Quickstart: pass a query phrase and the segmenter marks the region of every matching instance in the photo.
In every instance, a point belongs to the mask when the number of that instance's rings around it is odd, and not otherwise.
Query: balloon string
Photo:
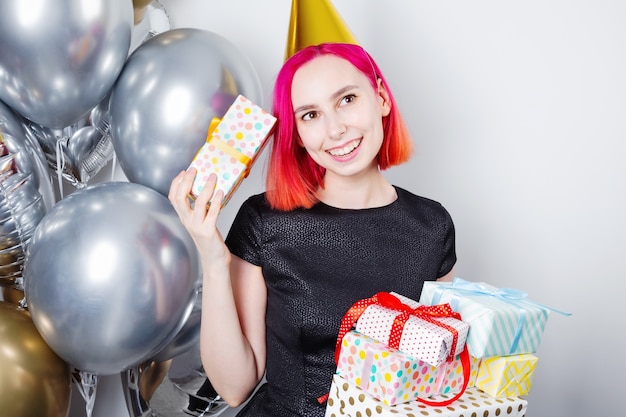
[[[114,153],[112,158],[111,167],[111,181],[114,181],[115,179],[115,171],[117,159],[115,153]]]
[[[87,417],[91,417],[94,408],[96,396],[98,380],[98,375],[97,375],[90,372],[80,371],[75,368],[72,374],[72,379],[86,403],[86,413]]]
[[[61,139],[58,139],[56,143],[56,167],[58,182],[59,191],[60,199],[63,199],[63,184],[62,173],[63,167],[65,163],[64,155],[62,151],[62,146]]]

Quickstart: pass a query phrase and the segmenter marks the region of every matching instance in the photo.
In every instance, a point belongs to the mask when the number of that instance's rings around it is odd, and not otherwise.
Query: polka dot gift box
[[[453,395],[460,391],[464,382],[463,368],[460,355],[457,355],[454,360],[445,363],[439,366],[440,370],[441,370],[440,381],[438,388],[438,395],[444,394]],[[481,359],[469,356],[470,368],[469,380],[467,387],[474,387],[479,370]]]
[[[215,173],[217,177],[216,191],[221,189],[224,193],[223,205],[225,205],[241,182],[247,175],[252,165],[264,146],[276,122],[275,118],[264,110],[240,94],[230,107],[214,129],[210,128],[206,143],[199,150],[190,165],[198,171],[192,187],[191,193],[192,197],[197,197],[202,190],[211,173]]]
[[[437,394],[441,380],[445,374],[445,369],[432,366],[395,349],[391,349],[386,345],[358,332],[350,331],[344,336],[337,366],[337,373],[347,380],[352,382],[385,404],[390,405],[411,401],[419,397],[429,397]]]
[[[433,366],[438,366],[450,358],[461,353],[464,349],[469,329],[469,325],[463,321],[452,316],[447,317],[443,316],[432,315],[424,308],[424,315],[418,312],[426,306],[422,306],[417,302],[399,294],[393,293],[380,293],[376,296],[386,296],[377,302],[370,305],[360,314],[356,323],[355,330],[371,337],[421,360]],[[412,311],[402,326],[396,326],[397,320],[404,311]],[[399,339],[398,347],[389,342],[394,339]],[[440,310],[444,310],[450,306],[437,306]],[[393,297],[389,302],[389,296]]]
[[[387,405],[361,390],[356,384],[350,382],[336,374],[333,378],[325,413],[325,417],[338,417],[342,416],[359,417],[397,417],[401,416],[408,417],[524,417],[527,409],[527,401],[518,397],[502,398],[495,398],[486,394],[474,387],[468,388],[462,396],[451,404],[444,406],[429,406],[415,401],[394,405]],[[432,398],[439,400],[445,400],[450,395],[443,395]]]

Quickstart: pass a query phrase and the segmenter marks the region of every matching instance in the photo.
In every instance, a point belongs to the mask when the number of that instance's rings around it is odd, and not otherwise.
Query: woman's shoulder
[[[439,201],[416,194],[398,186],[395,186],[398,198],[398,203],[404,208],[411,210],[411,211],[416,210],[422,213],[429,213],[434,215],[438,215],[446,217],[450,216],[446,208]]]
[[[271,210],[269,204],[266,199],[265,192],[260,193],[251,195],[245,199],[241,205],[238,210],[238,216],[262,216]]]
[[[269,209],[269,205],[266,198],[266,194],[267,193],[264,192],[260,193],[251,195],[243,202],[242,206],[255,207],[268,207]]]
[[[424,196],[418,195],[401,187],[393,185],[397,192],[398,200],[401,202],[416,203],[434,207],[438,206],[442,206],[441,203],[433,199]]]
[[[293,212],[280,210],[272,208],[266,197],[266,193],[262,191],[262,193],[250,195],[241,205],[239,209],[239,215],[257,219],[259,221],[268,221],[272,219],[288,217]]]

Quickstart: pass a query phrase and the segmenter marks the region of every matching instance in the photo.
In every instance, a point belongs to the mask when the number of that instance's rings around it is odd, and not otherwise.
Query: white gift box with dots
[[[454,336],[452,332],[444,328],[412,315],[407,321],[403,329],[398,350],[421,360],[433,366],[438,366],[447,360],[451,350]],[[395,318],[402,312],[377,304],[372,304],[366,308],[357,321],[355,330],[388,345]],[[469,325],[463,321],[452,317],[443,317],[434,319],[457,330],[457,343],[454,355],[458,355],[463,351],[469,329]],[[411,308],[416,308],[421,304],[417,302],[399,294],[391,293]]]
[[[528,402],[520,397],[502,398],[495,398],[486,394],[475,387],[468,388],[462,396],[451,404],[443,406],[433,406],[422,404],[416,400],[411,402],[393,405],[387,405],[361,390],[358,386],[344,379],[338,375],[334,375],[325,412],[325,417],[335,417],[346,416],[355,417],[359,416],[380,417],[466,417],[470,416],[491,417],[525,417]],[[453,395],[440,395],[431,400],[444,401]]]
[[[215,129],[209,133],[206,143],[200,148],[190,165],[198,170],[192,187],[191,195],[196,198],[205,186],[210,174],[215,173],[217,177],[217,181],[215,191],[220,190],[224,192],[223,206],[228,201],[232,194],[247,175],[249,170],[263,148],[276,122],[276,118],[240,94],[227,111]]]

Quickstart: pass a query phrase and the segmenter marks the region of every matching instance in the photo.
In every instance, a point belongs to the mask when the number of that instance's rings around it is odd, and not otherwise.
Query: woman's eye
[[[342,104],[346,104],[350,103],[354,101],[356,97],[354,94],[350,94],[345,96],[344,96],[341,101]]]
[[[318,115],[314,112],[308,112],[301,116],[303,121],[308,121],[313,119]]]

